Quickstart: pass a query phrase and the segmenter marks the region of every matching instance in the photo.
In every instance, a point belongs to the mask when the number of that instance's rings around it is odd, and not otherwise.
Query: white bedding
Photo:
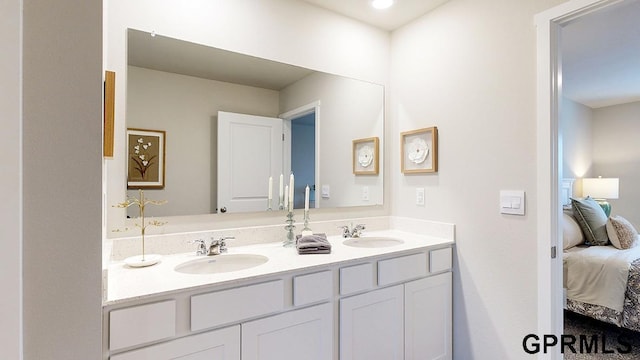
[[[620,312],[623,310],[624,301],[630,264],[636,259],[640,258],[640,245],[627,250],[619,250],[612,246],[577,246],[564,251],[563,256],[564,273],[566,277],[564,282],[567,290],[567,298],[586,303],[608,307]]]

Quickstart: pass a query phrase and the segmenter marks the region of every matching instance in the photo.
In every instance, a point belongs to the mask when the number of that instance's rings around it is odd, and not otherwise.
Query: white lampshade
[[[619,178],[604,178],[600,177],[598,178],[585,178],[582,180],[583,192],[583,196],[590,196],[595,199],[618,199],[619,195]]]

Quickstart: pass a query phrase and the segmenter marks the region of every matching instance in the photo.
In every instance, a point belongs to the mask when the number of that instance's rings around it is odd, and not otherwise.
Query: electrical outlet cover
[[[416,205],[423,206],[425,205],[425,189],[423,188],[416,188]]]

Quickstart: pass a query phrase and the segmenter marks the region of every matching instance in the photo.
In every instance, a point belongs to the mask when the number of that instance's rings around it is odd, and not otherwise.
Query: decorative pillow
[[[585,241],[584,235],[579,225],[573,215],[563,212],[563,219],[562,223],[563,235],[563,249],[568,249],[577,245],[584,243]]]
[[[609,241],[606,229],[607,217],[604,211],[597,202],[590,197],[586,197],[585,199],[571,199],[572,204],[574,211],[574,216],[578,222],[585,236],[586,242],[589,245],[607,245]]]
[[[628,249],[636,245],[636,239],[638,235],[638,232],[630,222],[621,216],[611,216],[607,222],[606,229],[610,240],[613,246],[619,249]]]

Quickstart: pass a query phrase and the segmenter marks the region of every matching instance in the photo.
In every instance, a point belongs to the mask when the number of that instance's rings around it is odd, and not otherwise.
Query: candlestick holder
[[[282,199],[281,199],[279,203],[278,208],[280,210],[284,210],[284,203]]]
[[[302,234],[303,236],[312,234],[313,233],[311,229],[310,229],[308,225],[309,221],[309,210],[304,210],[304,226],[302,232]]]
[[[272,207],[272,199],[268,199],[268,206],[267,211],[271,211],[273,210]]]
[[[287,232],[287,236],[286,240],[283,241],[283,247],[290,247],[295,246],[295,237],[293,231],[295,228],[293,216],[293,212],[289,210],[287,214],[287,218],[286,223],[288,224],[284,227]]]

